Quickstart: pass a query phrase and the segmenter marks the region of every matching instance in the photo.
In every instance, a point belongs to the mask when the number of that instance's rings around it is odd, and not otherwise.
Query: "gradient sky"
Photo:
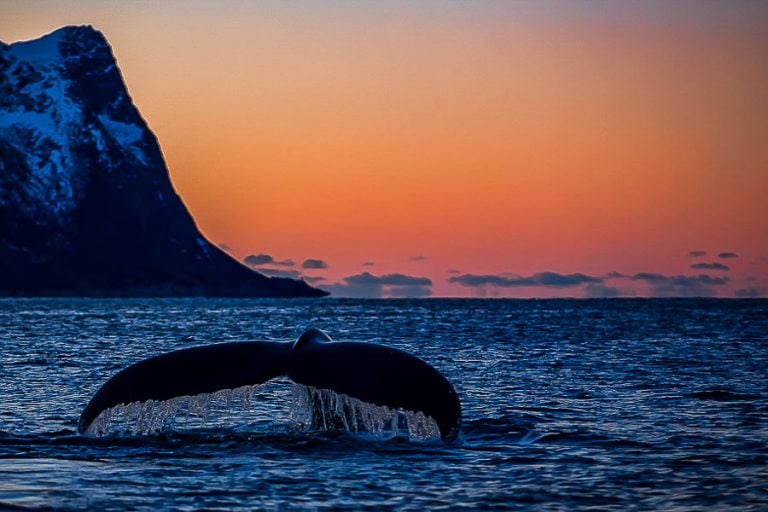
[[[0,41],[32,39],[67,24],[92,24],[109,39],[134,101],[159,139],[175,186],[205,235],[241,260],[248,255],[269,255],[275,262],[258,266],[323,278],[317,285],[339,283],[333,290],[374,294],[421,294],[427,289],[437,296],[494,296],[531,297],[603,295],[768,295],[768,2],[340,2],[64,1],[4,0],[0,5]],[[320,259],[328,268],[300,268],[305,259]]]

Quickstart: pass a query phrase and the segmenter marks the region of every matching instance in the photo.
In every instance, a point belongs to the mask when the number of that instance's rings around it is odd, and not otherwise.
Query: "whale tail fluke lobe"
[[[140,361],[119,372],[98,390],[81,414],[78,430],[82,434],[102,412],[118,405],[152,400],[159,401],[260,384],[279,376],[287,376],[296,383],[320,389],[326,389],[369,403],[390,408],[422,413],[435,421],[444,440],[451,441],[458,436],[461,425],[460,403],[454,389],[444,376],[419,358],[400,350],[375,344],[351,342],[332,342],[326,334],[316,329],[310,329],[293,343],[269,342],[241,342],[217,344],[179,350]]]
[[[122,370],[106,382],[92,398],[83,411],[79,420],[78,431],[83,434],[102,411],[119,405],[153,400],[162,401],[184,396],[192,396],[245,386],[260,384],[285,373],[284,359],[290,348],[284,342],[255,342],[224,343],[178,350],[141,361]]]
[[[293,353],[287,375],[294,382],[321,389],[329,389],[337,393],[354,397],[364,402],[385,406],[391,409],[399,409],[422,413],[434,419],[440,429],[441,437],[452,441],[458,434],[461,424],[460,402],[453,388],[446,378],[435,369],[420,359],[403,351],[389,347],[369,343],[351,342],[334,342],[319,344],[308,344]]]

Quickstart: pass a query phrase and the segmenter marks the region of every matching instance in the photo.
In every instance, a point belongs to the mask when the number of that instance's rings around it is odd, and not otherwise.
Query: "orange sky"
[[[220,2],[59,2],[5,0],[0,7],[0,39],[7,42],[37,37],[65,24],[94,24],[111,43],[133,99],[159,139],[175,186],[203,231],[213,242],[226,243],[234,257],[265,253],[279,260],[323,259],[330,267],[304,274],[325,277],[320,286],[366,271],[375,276],[397,273],[430,278],[435,296],[584,296],[585,286],[464,286],[447,280],[458,275],[527,276],[545,272],[603,277],[610,273],[728,277],[728,283],[707,288],[707,293],[732,297],[734,292],[768,294],[768,4],[756,2],[561,3],[519,2]],[[625,277],[601,283],[624,294],[669,294],[645,280]],[[721,263],[731,270],[691,269],[693,263]],[[738,258],[718,258],[720,252],[736,252]],[[694,249],[708,252],[700,258],[687,256]]]

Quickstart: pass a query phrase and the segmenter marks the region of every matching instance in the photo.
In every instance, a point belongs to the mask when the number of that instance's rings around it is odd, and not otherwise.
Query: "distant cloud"
[[[462,274],[462,272],[460,270],[456,269],[448,269],[446,272],[449,274],[457,275],[458,274]]]
[[[426,297],[432,294],[432,281],[425,277],[415,277],[397,273],[376,276],[364,271],[363,273],[345,277],[342,283],[322,286],[334,296],[341,297],[371,298],[392,297]]]
[[[427,260],[427,257],[422,255],[417,255],[409,258],[410,261],[414,261],[415,262]]]
[[[216,245],[222,250],[226,252],[230,251],[231,247],[226,243],[220,243]]]
[[[735,292],[735,296],[739,298],[757,298],[762,296],[764,294],[757,288],[751,287],[749,288],[737,289]]]
[[[638,291],[633,288],[624,291],[619,287],[609,285],[621,280],[646,283],[650,288],[651,295],[662,297],[703,297],[716,295],[716,288],[725,285],[731,281],[727,276],[712,276],[707,274],[691,275],[666,275],[658,273],[641,272],[632,275],[614,272],[601,276],[593,276],[580,273],[566,274],[551,272],[544,272],[526,276],[522,276],[510,274],[488,275],[462,274],[449,277],[448,282],[475,288],[483,296],[496,293],[499,288],[530,287],[562,289],[580,287],[587,298],[630,296],[638,295]],[[720,264],[706,264],[708,269],[723,270]]]
[[[306,259],[302,264],[302,268],[307,269],[324,269],[328,268],[328,264],[324,261],[319,259]]]
[[[691,265],[691,269],[701,269],[716,270],[729,271],[730,267],[717,262],[707,263],[702,262]]]
[[[290,267],[294,266],[295,264],[294,260],[289,259],[278,261],[275,260],[273,256],[266,254],[260,254],[256,255],[249,255],[245,257],[243,261],[248,265],[253,266],[274,265]]]
[[[321,281],[325,281],[325,278],[321,276],[302,276],[302,279],[308,283],[313,284]]]
[[[629,278],[634,281],[643,281],[651,285],[654,296],[673,297],[703,297],[715,295],[712,287],[725,285],[731,280],[727,277],[713,277],[706,274],[702,274],[694,276],[679,275],[675,276],[670,276],[654,273],[638,273]]]
[[[693,284],[700,284],[710,286],[723,285],[729,283],[729,278],[725,277],[712,277],[706,274],[702,274],[695,276],[683,276],[685,275],[670,276],[654,273],[638,273],[630,278],[637,281],[646,281],[653,284],[671,284],[685,286]]]
[[[265,254],[261,254],[255,255],[251,254],[246,256],[243,261],[247,264],[251,266],[258,266],[270,264],[274,264],[274,258],[270,255]]]
[[[366,261],[362,263],[361,266],[366,267],[371,267],[375,265],[375,263],[371,261]]]
[[[707,255],[707,251],[698,250],[694,250],[696,251],[690,251],[688,254],[689,257],[695,257],[693,258],[699,257],[703,257]]]
[[[585,296],[588,298],[611,298],[623,296],[622,292],[618,288],[604,285],[605,284],[593,283],[589,283],[585,288]]]
[[[484,287],[489,286],[509,288],[512,287],[539,287],[562,288],[579,286],[585,284],[596,284],[604,282],[602,278],[590,276],[578,273],[572,274],[561,274],[553,272],[544,272],[528,276],[483,275],[466,274],[450,277],[447,281],[469,287]]]
[[[431,287],[414,285],[415,286],[407,286],[391,287],[388,291],[388,297],[395,298],[423,298],[430,297],[432,293]]]
[[[724,259],[738,258],[738,254],[733,252],[720,252],[718,255],[719,258]]]

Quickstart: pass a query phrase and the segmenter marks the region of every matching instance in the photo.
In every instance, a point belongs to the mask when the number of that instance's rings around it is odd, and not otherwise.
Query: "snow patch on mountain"
[[[148,161],[146,156],[142,149],[136,146],[142,141],[143,135],[143,129],[135,124],[124,123],[119,121],[114,120],[105,114],[99,114],[98,118],[102,125],[107,131],[121,146],[133,149],[132,155],[138,159],[143,165],[147,165]]]
[[[8,85],[15,94],[14,102],[7,97],[0,108],[0,137],[23,154],[29,171],[23,186],[28,200],[21,206],[30,213],[55,221],[74,209],[79,178],[74,171],[71,143],[77,131],[73,128],[82,120],[82,110],[67,94],[69,82],[64,76],[65,68],[60,48],[64,32],[58,31],[37,40],[12,44],[2,49],[9,64],[6,73]]]
[[[20,60],[31,61],[42,61],[49,60],[60,61],[62,57],[59,47],[61,41],[63,37],[64,31],[59,30],[35,40],[18,42],[10,45],[9,53]]]

